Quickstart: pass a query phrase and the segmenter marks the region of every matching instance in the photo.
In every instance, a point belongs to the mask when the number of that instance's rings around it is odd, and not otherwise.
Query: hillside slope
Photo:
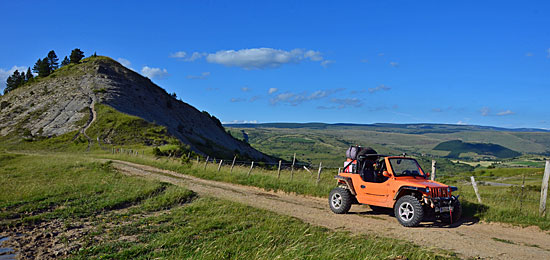
[[[108,58],[99,56],[86,59],[80,64],[71,64],[57,70],[49,76],[37,80],[0,97],[0,138],[30,136],[53,137],[76,131],[82,128],[90,118],[92,103],[100,103],[111,107],[122,113],[141,118],[151,123],[166,127],[168,133],[191,147],[194,151],[207,155],[230,157],[235,153],[258,160],[274,161],[272,158],[235,139],[226,133],[219,120],[205,112],[201,112],[188,104],[176,99],[148,79]],[[102,142],[115,144],[112,132],[107,134],[102,131],[95,131]]]

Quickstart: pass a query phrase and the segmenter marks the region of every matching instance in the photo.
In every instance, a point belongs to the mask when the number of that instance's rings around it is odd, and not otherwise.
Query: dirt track
[[[536,227],[522,228],[509,226],[501,224],[465,222],[449,227],[444,227],[427,223],[423,227],[407,228],[400,226],[395,219],[386,214],[376,214],[365,206],[353,206],[349,214],[341,215],[333,214],[328,208],[328,200],[320,198],[265,191],[259,188],[206,180],[148,166],[115,160],[113,164],[116,169],[126,174],[159,180],[186,187],[203,196],[210,196],[229,200],[295,217],[312,224],[336,230],[347,230],[354,233],[365,233],[393,237],[414,242],[419,245],[449,250],[458,253],[461,258],[481,257],[483,259],[550,259],[550,234],[542,231]]]

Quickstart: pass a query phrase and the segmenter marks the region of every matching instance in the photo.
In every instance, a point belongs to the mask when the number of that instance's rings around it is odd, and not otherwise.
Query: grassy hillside
[[[450,141],[442,142],[432,149],[436,150],[447,151],[451,152],[446,157],[453,158],[458,158],[464,153],[474,153],[480,155],[484,155],[492,157],[501,158],[510,158],[520,156],[521,154],[517,152],[496,144],[480,143],[471,143],[463,142],[459,140],[454,140]]]
[[[65,154],[51,155],[23,155],[0,153],[0,164],[0,228],[3,232],[20,233],[18,237],[25,250],[19,253],[26,257],[50,258],[66,257],[73,259],[107,258],[112,259],[155,259],[159,258],[182,259],[333,259],[337,258],[354,259],[437,259],[448,258],[449,254],[419,247],[403,241],[368,235],[351,235],[346,232],[336,232],[304,223],[296,219],[257,209],[233,202],[210,198],[202,198],[184,188],[164,183],[125,176],[113,170],[109,163],[98,163],[85,156]]]

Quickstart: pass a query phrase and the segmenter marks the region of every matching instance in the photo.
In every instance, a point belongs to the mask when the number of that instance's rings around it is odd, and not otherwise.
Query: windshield
[[[394,158],[393,159],[389,159],[393,172],[396,177],[403,176],[422,176],[423,172],[421,168],[418,164],[416,160],[412,159]]]

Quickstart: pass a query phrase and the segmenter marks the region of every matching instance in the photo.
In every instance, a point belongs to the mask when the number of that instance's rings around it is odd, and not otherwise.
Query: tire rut
[[[423,223],[421,227],[411,228],[406,228],[398,224],[397,220],[389,215],[376,213],[361,205],[354,205],[348,214],[339,215],[332,213],[329,209],[327,200],[322,198],[267,191],[260,188],[207,180],[149,166],[117,160],[113,160],[113,167],[124,174],[162,181],[189,188],[202,196],[209,196],[238,202],[255,207],[298,218],[308,223],[336,230],[345,230],[359,234],[370,234],[407,240],[424,247],[430,247],[448,250],[456,253],[463,258],[502,259],[550,259],[550,235],[536,227],[524,228],[495,223],[487,223],[467,221],[450,226],[440,226],[436,224]]]

